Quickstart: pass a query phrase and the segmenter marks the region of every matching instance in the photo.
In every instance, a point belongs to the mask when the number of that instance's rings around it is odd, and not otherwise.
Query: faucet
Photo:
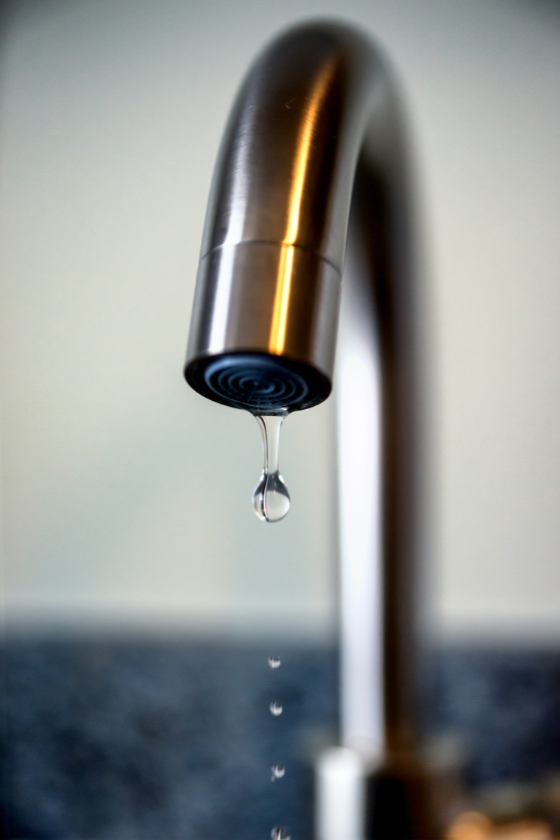
[[[415,314],[410,191],[405,136],[395,82],[381,50],[355,29],[339,22],[313,21],[288,30],[273,41],[253,64],[233,105],[216,165],[206,217],[185,368],[186,380],[198,393],[214,401],[261,415],[276,415],[317,406],[329,396],[332,387],[341,293],[349,294],[346,336],[351,345],[360,334],[380,380],[378,421],[371,421],[371,438],[380,430],[379,504],[364,512],[359,498],[343,501],[342,533],[361,521],[370,531],[367,563],[377,567],[378,592],[365,593],[380,614],[378,624],[365,634],[356,623],[351,593],[342,603],[342,682],[348,670],[349,687],[342,711],[343,745],[377,760],[367,780],[365,813],[360,815],[356,837],[337,837],[341,840],[369,838],[424,840],[435,837],[429,808],[428,775],[420,759],[417,738],[416,635],[415,631],[418,471]],[[371,721],[361,733],[353,731],[352,706],[360,699],[380,709],[377,734]],[[379,667],[364,689],[355,652],[364,670]],[[341,282],[347,248],[351,274]],[[349,562],[343,549],[342,574]]]

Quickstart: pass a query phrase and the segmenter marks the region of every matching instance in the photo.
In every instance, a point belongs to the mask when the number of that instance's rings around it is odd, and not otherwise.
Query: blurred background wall
[[[415,153],[422,255],[426,426],[425,545],[432,631],[436,641],[558,645],[560,638],[560,331],[557,325],[560,300],[560,4],[543,0],[469,0],[344,0],[233,0],[16,0],[4,4],[0,89],[0,367],[3,559],[8,627],[33,639],[90,637],[92,633],[257,640],[278,639],[313,650],[336,648],[336,560],[334,415],[330,403],[287,420],[280,461],[294,502],[287,520],[271,527],[256,520],[249,501],[261,467],[260,436],[252,418],[203,400],[188,389],[181,375],[207,193],[221,133],[232,99],[251,58],[282,26],[312,16],[338,16],[355,23],[383,44],[401,79]],[[328,665],[331,704],[324,725],[335,726],[336,686]]]
[[[434,570],[436,623],[449,634],[549,635],[560,630],[559,333],[557,326],[560,256],[557,220],[560,214],[559,7],[553,2],[354,2],[221,2],[121,0],[20,0],[5,6],[1,87],[0,196],[2,443],[4,557],[9,609],[17,622],[249,624],[314,634],[332,628],[335,545],[331,406],[290,419],[285,429],[281,462],[295,501],[289,519],[269,530],[254,518],[247,500],[260,470],[260,440],[252,418],[205,402],[183,385],[181,370],[207,192],[221,132],[234,93],[251,58],[281,26],[312,15],[337,15],[354,22],[383,43],[402,80],[417,160],[420,223],[425,245],[424,286],[428,418],[427,553]]]

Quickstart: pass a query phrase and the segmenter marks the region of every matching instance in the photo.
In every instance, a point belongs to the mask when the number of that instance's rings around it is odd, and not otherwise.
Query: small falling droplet
[[[271,836],[272,840],[291,840],[291,832],[289,828],[285,826],[275,826],[271,832]]]
[[[286,516],[290,507],[290,495],[279,471],[278,458],[280,427],[287,414],[275,415],[276,416],[254,415],[261,429],[263,440],[264,464],[260,480],[253,494],[253,506],[256,514],[260,519],[270,522],[278,522]]]
[[[274,701],[270,703],[270,711],[273,716],[278,716],[282,714],[283,710],[283,707],[280,702]]]
[[[275,763],[271,768],[272,774],[272,781],[282,778],[285,774],[285,768],[283,764],[279,763]]]
[[[280,667],[281,663],[281,659],[277,656],[271,655],[268,659],[268,663],[270,667],[270,668],[275,669]]]

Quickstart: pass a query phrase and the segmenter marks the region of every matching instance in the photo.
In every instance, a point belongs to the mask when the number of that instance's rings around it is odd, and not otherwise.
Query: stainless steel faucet
[[[270,44],[249,71],[231,112],[214,175],[205,224],[185,372],[188,384],[207,398],[260,415],[299,410],[320,404],[331,392],[343,271],[348,238],[353,274],[351,284],[366,336],[370,331],[380,374],[380,535],[379,568],[381,617],[379,635],[365,646],[380,660],[381,754],[369,781],[362,837],[432,840],[425,772],[417,756],[416,617],[417,489],[418,485],[415,310],[409,179],[406,146],[395,83],[381,51],[355,29],[340,23],[318,21],[289,30]]]

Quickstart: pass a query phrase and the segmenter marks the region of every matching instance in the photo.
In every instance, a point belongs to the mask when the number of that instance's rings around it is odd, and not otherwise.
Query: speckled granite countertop
[[[7,689],[3,696],[5,726],[0,734],[5,781],[1,798],[5,808],[9,798],[12,817],[11,837],[67,840],[268,840],[274,823],[291,825],[294,840],[312,838],[312,754],[319,744],[337,738],[337,652],[333,649],[287,646],[276,652],[262,646],[187,640],[164,641],[38,640],[28,638],[5,643],[4,656]],[[461,732],[469,748],[468,774],[473,784],[534,779],[560,768],[560,652],[455,650],[435,652],[426,662],[426,728],[430,731]],[[273,760],[286,764],[286,775],[272,785],[269,770]],[[272,671],[266,662],[270,651],[282,654],[282,667]],[[284,713],[275,719],[268,710],[271,699],[283,702]]]

